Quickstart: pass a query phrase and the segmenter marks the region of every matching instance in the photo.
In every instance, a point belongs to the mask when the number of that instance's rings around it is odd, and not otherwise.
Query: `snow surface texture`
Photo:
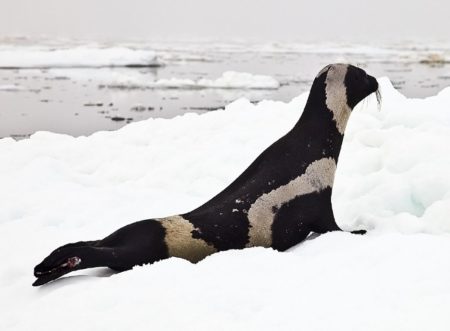
[[[255,106],[242,98],[222,110],[201,115],[189,114],[169,120],[153,119],[131,124],[115,132],[102,132],[79,138],[43,132],[36,133],[30,139],[17,142],[9,138],[0,140],[0,199],[0,330],[124,330],[446,330],[450,328],[450,152],[450,87],[436,96],[421,100],[407,99],[395,91],[387,79],[380,79],[383,100],[382,109],[378,110],[374,96],[356,108],[350,119],[337,172],[333,200],[337,223],[345,229],[366,228],[370,230],[365,237],[343,233],[329,233],[303,243],[284,253],[258,248],[218,253],[195,265],[183,260],[174,258],[112,276],[106,269],[83,271],[40,288],[31,288],[33,267],[54,248],[67,242],[102,238],[119,227],[136,220],[185,212],[203,203],[230,183],[264,149],[293,126],[301,114],[307,95],[303,94],[289,103],[264,101]]]
[[[135,50],[123,47],[100,48],[94,47],[81,46],[79,47],[64,49],[53,49],[34,47],[4,47],[0,48],[0,67],[15,68],[40,68],[63,67],[74,67],[78,68],[89,67],[109,67],[132,66],[158,66],[155,52],[147,50]]]

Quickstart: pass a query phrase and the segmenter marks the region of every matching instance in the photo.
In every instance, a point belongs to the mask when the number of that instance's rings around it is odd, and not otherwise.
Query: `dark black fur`
[[[288,183],[305,172],[306,168],[314,161],[330,156],[337,162],[343,138],[337,129],[333,117],[325,102],[325,88],[326,70],[314,82],[302,116],[292,130],[269,147],[231,184],[223,191],[200,207],[182,216],[194,226],[192,237],[202,239],[219,251],[245,248],[249,241],[249,223],[246,213],[258,197]],[[39,286],[74,270],[103,266],[122,271],[137,265],[153,262],[170,257],[165,242],[165,229],[158,221],[150,219],[127,225],[102,240],[76,243],[63,246],[57,249],[35,267],[34,274],[38,278],[33,285]],[[272,225],[272,248],[283,251],[304,240],[311,231],[322,233],[341,229],[335,223],[331,203],[331,187],[322,191],[299,196],[278,208]],[[348,105],[352,108],[364,98],[378,89],[378,84],[376,80],[357,67],[349,66],[345,79],[347,90]],[[80,265],[61,267],[69,258],[77,256],[81,259]]]

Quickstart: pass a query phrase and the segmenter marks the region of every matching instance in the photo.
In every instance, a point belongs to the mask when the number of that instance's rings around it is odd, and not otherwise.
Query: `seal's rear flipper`
[[[38,277],[36,281],[31,285],[35,286],[39,286],[45,284],[62,276],[72,271],[74,271],[69,268],[61,266],[54,268],[51,270],[44,272],[36,272],[34,273],[36,277]],[[72,258],[76,260],[77,257]]]
[[[38,278],[33,284],[33,286],[39,286],[56,279],[72,271],[96,267],[107,266],[114,261],[115,253],[115,249],[111,248],[91,246],[91,243],[98,243],[96,242],[81,242],[77,243],[65,245],[55,250],[39,264],[34,269],[34,276]]]

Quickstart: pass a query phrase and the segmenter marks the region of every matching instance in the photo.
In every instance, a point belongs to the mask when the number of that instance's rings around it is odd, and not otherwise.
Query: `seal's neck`
[[[304,147],[318,159],[325,157],[333,157],[337,163],[344,135],[345,128],[351,113],[351,109],[347,104],[345,95],[345,91],[327,89],[324,82],[314,82],[311,92],[303,112],[299,120],[292,130],[294,139],[300,139],[307,145]]]

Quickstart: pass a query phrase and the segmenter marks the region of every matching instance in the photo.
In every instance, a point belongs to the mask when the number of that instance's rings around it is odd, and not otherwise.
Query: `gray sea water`
[[[120,47],[135,50],[155,50],[160,67],[107,67],[85,68],[81,59],[79,64],[64,68],[48,66],[33,68],[26,64],[0,70],[0,137],[26,138],[35,132],[44,130],[76,136],[88,135],[100,130],[115,130],[131,122],[152,118],[169,118],[189,112],[203,113],[216,110],[239,98],[244,97],[255,103],[265,99],[287,101],[308,90],[315,75],[326,64],[336,62],[348,62],[362,67],[369,73],[377,77],[387,76],[398,90],[406,96],[420,98],[434,95],[450,84],[450,47],[443,45],[420,45],[405,43],[393,45],[377,45],[276,43],[256,44],[241,41],[229,42],[128,42],[101,44],[67,41],[0,40],[0,59],[3,52],[20,49],[20,55],[38,48],[51,52],[62,49],[78,52],[80,47],[88,46],[103,49]],[[108,79],[132,76],[150,82],[165,78],[189,79],[196,80],[203,78],[216,79],[229,70],[271,76],[280,82],[279,89],[242,89],[152,88],[123,84],[114,88],[108,87]]]

